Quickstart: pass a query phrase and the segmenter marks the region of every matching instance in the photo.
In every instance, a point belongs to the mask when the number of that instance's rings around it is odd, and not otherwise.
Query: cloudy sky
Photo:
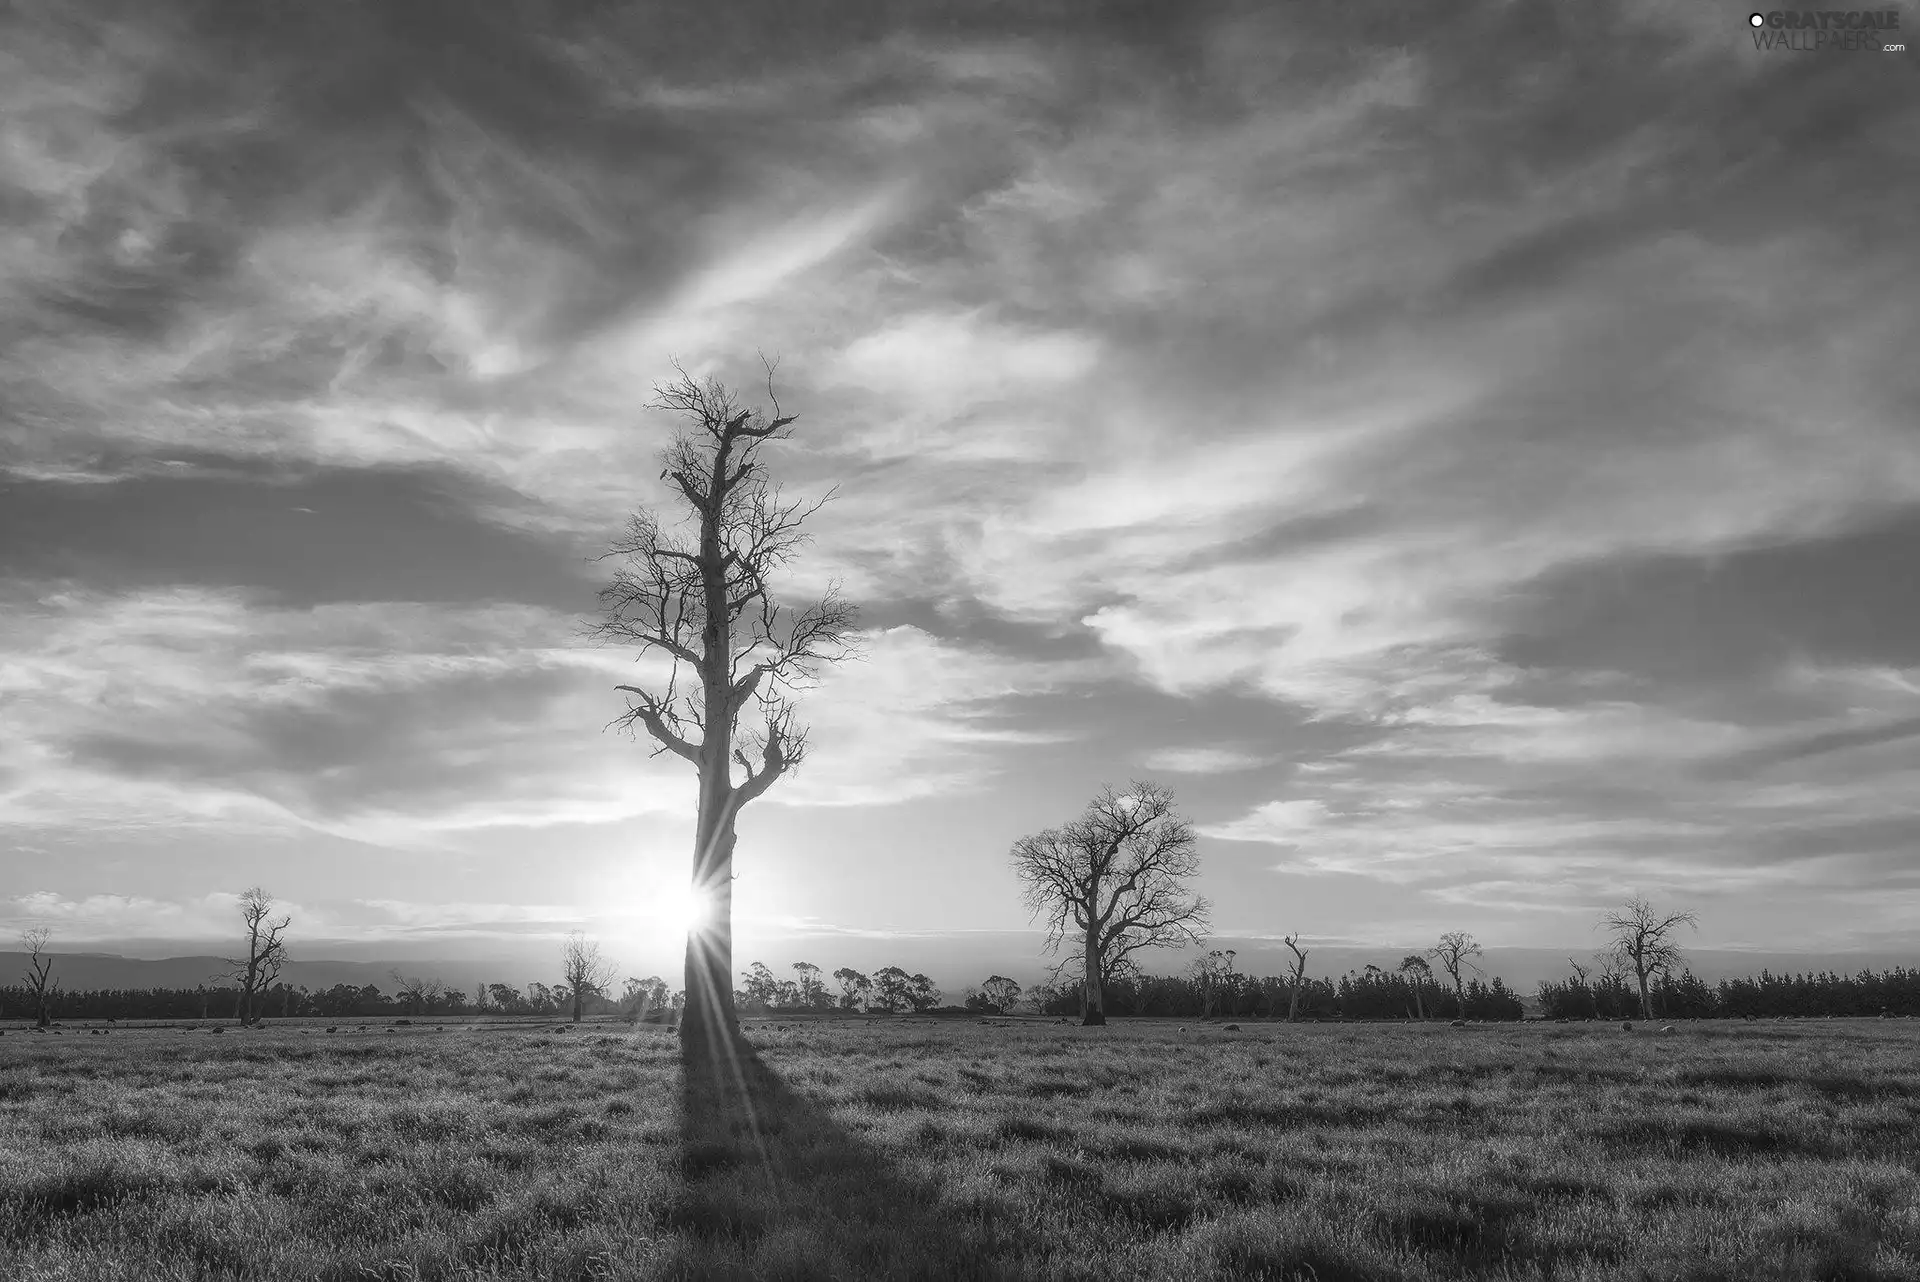
[[[1920,251],[1920,60],[1912,54],[1758,51],[1733,5],[1219,6],[845,5],[67,5],[10,6],[0,65],[0,921],[158,950],[228,932],[233,892],[260,881],[294,908],[297,935],[381,950],[528,945],[583,925],[639,973],[672,965],[655,904],[689,863],[691,771],[611,729],[633,656],[578,640],[624,515],[668,500],[655,460],[675,424],[644,406],[673,361],[753,387],[766,351],[799,432],[779,460],[792,493],[837,491],[796,587],[838,576],[861,607],[868,654],[809,696],[815,755],[741,820],[740,960],[903,961],[959,984],[985,945],[1031,970],[1037,946],[1005,859],[1013,838],[1072,818],[1101,782],[1165,781],[1203,834],[1204,883],[1222,936],[1408,947],[1461,927],[1496,945],[1590,949],[1596,912],[1633,891],[1700,912],[1700,947],[1908,948],[1920,908]]]

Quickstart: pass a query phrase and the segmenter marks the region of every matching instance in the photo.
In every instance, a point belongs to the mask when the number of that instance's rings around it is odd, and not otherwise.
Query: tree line
[[[1177,975],[1123,974],[1107,990],[1111,1015],[1134,1017],[1285,1019],[1292,1010],[1298,1019],[1515,1021],[1526,1015],[1520,997],[1498,977],[1467,979],[1460,996],[1413,973],[1370,965],[1340,976],[1310,977],[1297,986],[1290,975],[1256,976],[1217,968],[1210,979],[1193,970]],[[1688,970],[1650,985],[1651,1015],[1643,1014],[1635,984],[1617,972],[1543,981],[1536,988],[1541,1015],[1561,1019],[1707,1019],[1920,1016],[1920,969],[1896,967],[1882,972],[1778,974],[1768,971],[1709,984]],[[834,971],[832,988],[818,979],[819,967],[795,962],[800,979],[780,980],[757,962],[735,994],[741,1010],[762,1014],[915,1014],[937,1009],[987,1015],[1078,1016],[1082,997],[1073,983],[1024,986],[998,974],[965,990],[959,1007],[939,1006],[943,993],[926,978],[889,966],[871,977],[847,967]],[[402,976],[391,989],[343,983],[322,990],[277,983],[259,997],[260,1018],[571,1016],[574,996],[566,984],[479,984],[472,993]],[[54,990],[45,1009],[50,1019],[204,1020],[236,1017],[245,994],[238,986]],[[621,993],[595,993],[582,1001],[583,1015],[672,1023],[684,1007],[685,993],[652,976],[628,979]],[[30,985],[0,986],[0,1019],[33,1019],[41,1009],[39,995]]]
[[[1711,986],[1687,969],[1677,976],[1661,975],[1650,988],[1651,1014],[1646,1018],[1779,1018],[1893,1016],[1920,1017],[1920,970],[1898,967],[1883,972],[1778,974],[1763,969],[1758,976],[1723,979]],[[1614,1019],[1643,1015],[1637,991],[1618,973],[1587,974],[1585,967],[1568,979],[1540,983],[1538,996],[1547,1017],[1573,1019]]]

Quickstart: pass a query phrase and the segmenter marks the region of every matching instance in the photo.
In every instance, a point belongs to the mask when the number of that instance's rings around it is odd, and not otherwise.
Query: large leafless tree
[[[1176,812],[1171,789],[1136,780],[1121,794],[1105,786],[1077,821],[1016,840],[1009,855],[1031,911],[1048,922],[1047,951],[1057,951],[1070,940],[1080,949],[1086,1025],[1105,1024],[1103,982],[1119,963],[1143,948],[1178,947],[1201,942],[1207,927],[1208,902],[1192,893],[1189,884],[1199,869],[1195,835],[1190,824]]]
[[[1469,932],[1456,931],[1444,933],[1437,944],[1427,951],[1427,955],[1437,961],[1442,969],[1450,978],[1454,986],[1457,1005],[1456,1016],[1465,1019],[1466,1012],[1464,972],[1477,969],[1473,959],[1483,955],[1482,947]]]
[[[270,917],[274,897],[256,885],[241,892],[239,906],[247,934],[245,957],[222,958],[230,969],[218,977],[235,981],[240,984],[237,1018],[242,1025],[251,1025],[259,1019],[259,999],[277,978],[287,958],[287,945],[282,933],[290,926],[290,916],[284,914],[276,920]]]
[[[581,1023],[586,999],[605,995],[616,974],[615,965],[603,956],[598,941],[587,938],[582,931],[574,930],[567,935],[563,945],[563,978],[570,992],[571,1022]]]
[[[51,1001],[58,991],[58,981],[52,977],[53,957],[47,950],[52,936],[51,928],[43,925],[29,928],[21,932],[20,938],[28,957],[28,968],[23,977],[25,985],[34,998],[37,1028],[47,1028],[51,1021]]]
[[[687,374],[657,389],[651,407],[679,416],[683,429],[663,456],[662,473],[679,511],[671,526],[647,508],[636,512],[604,558],[617,562],[613,580],[600,594],[600,617],[590,632],[602,642],[627,644],[667,661],[667,676],[648,684],[621,684],[630,705],[617,724],[643,727],[658,746],[690,762],[699,777],[691,886],[702,902],[703,921],[687,938],[682,1037],[712,1044],[733,1028],[732,887],[737,818],[742,808],[803,762],[807,748],[806,730],[795,723],[792,697],[823,665],[851,655],[855,612],[833,586],[817,599],[796,605],[780,601],[775,580],[807,540],[804,523],[823,504],[785,501],[767,473],[766,446],[789,438],[795,416],[781,414],[768,367],[770,415],[744,406],[721,381]],[[758,712],[758,728],[741,735],[738,722],[750,704]]]
[[[1290,965],[1289,986],[1288,1022],[1297,1020],[1299,1001],[1304,979],[1305,968],[1309,950],[1300,945],[1298,933],[1283,937],[1283,942],[1294,957]]]
[[[1669,972],[1681,963],[1684,955],[1672,938],[1682,924],[1697,928],[1697,917],[1691,912],[1663,914],[1655,910],[1645,898],[1635,895],[1619,909],[1605,915],[1600,924],[1611,934],[1605,957],[1621,970],[1632,973],[1636,979],[1642,1019],[1652,1019],[1648,980],[1650,975]]]

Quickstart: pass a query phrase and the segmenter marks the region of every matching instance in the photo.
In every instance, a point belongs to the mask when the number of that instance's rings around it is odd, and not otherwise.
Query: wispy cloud
[[[653,457],[675,426],[643,407],[670,359],[759,388],[765,351],[802,429],[781,459],[797,493],[837,487],[794,588],[840,578],[869,611],[871,654],[812,693],[813,757],[763,805],[771,845],[791,839],[860,907],[859,833],[936,812],[981,852],[928,874],[925,930],[1017,922],[1001,863],[1011,826],[1136,765],[1178,776],[1206,832],[1210,893],[1284,913],[1307,882],[1322,921],[1581,911],[1647,879],[1757,922],[1776,879],[1793,877],[1836,918],[1911,845],[1920,470],[1908,214],[1919,191],[1904,143],[1920,120],[1859,65],[1770,62],[1704,16],[1633,4],[1593,14],[1580,76],[1562,75],[1565,25],[1492,4],[1442,17],[1384,6],[1332,31],[1277,10],[1169,10],[1149,22],[1064,25],[1039,15],[808,24],[779,49],[689,23],[666,34],[615,11],[548,22],[477,15],[457,46],[368,12],[260,17],[213,33],[190,14],[10,15],[0,47],[0,179],[19,195],[0,235],[0,453],[1,820],[28,836],[256,832],[427,851],[494,849],[475,877],[513,879],[504,846],[521,830],[611,835],[684,817],[686,772],[602,731],[628,659],[574,645],[606,538],[632,506],[667,501]],[[63,904],[118,891],[62,883]],[[1874,119],[1838,142],[1823,121]]]

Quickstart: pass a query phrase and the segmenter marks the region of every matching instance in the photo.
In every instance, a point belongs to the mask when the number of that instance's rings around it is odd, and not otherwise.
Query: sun
[[[711,914],[710,896],[701,889],[688,885],[668,893],[659,903],[659,912],[662,922],[679,933],[689,935],[699,932],[708,924]]]

